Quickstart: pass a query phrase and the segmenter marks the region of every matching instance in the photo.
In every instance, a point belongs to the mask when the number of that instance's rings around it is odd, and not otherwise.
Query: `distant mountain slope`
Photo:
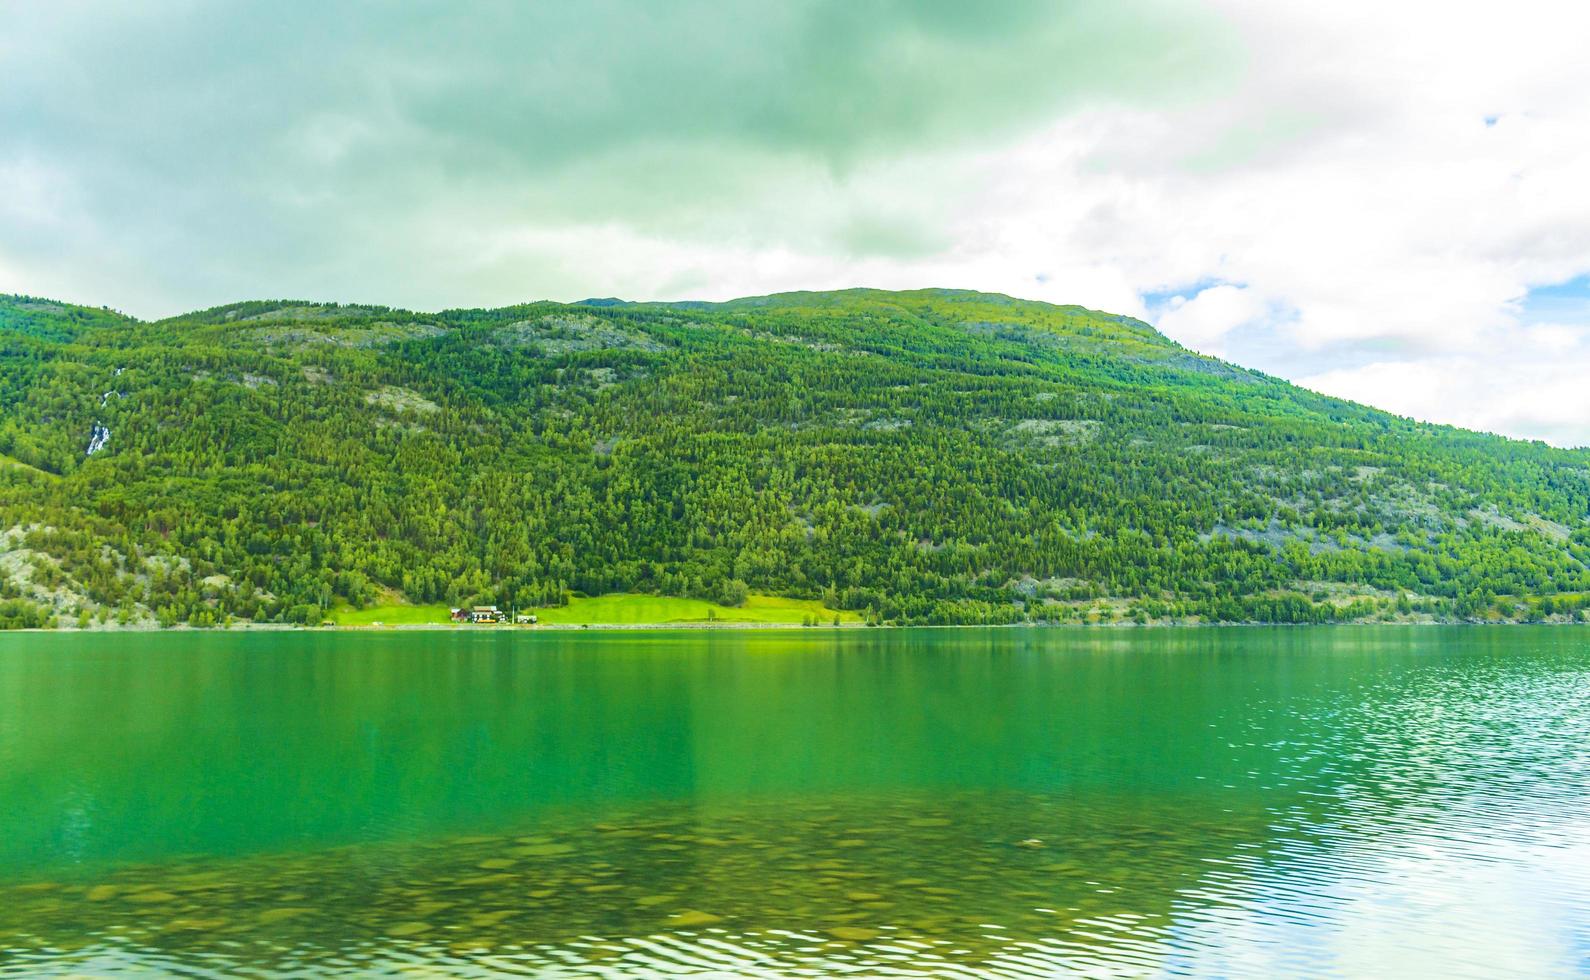
[[[312,621],[342,601],[556,603],[569,593],[646,592],[710,598],[750,591],[818,599],[889,622],[1560,618],[1578,616],[1590,587],[1590,454],[1407,421],[1191,353],[1131,318],[971,292],[851,290],[748,298],[725,303],[552,303],[434,313],[282,301],[240,303],[153,323],[27,297],[0,297],[0,624],[103,620],[211,623],[233,618]]]

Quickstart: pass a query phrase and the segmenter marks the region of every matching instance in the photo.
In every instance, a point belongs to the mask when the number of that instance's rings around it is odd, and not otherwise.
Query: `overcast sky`
[[[762,0],[374,3],[94,2],[11,0],[0,4],[0,289],[114,307],[149,318],[253,297],[361,301],[424,309],[615,295],[633,299],[724,298],[796,288],[965,286],[1141,316],[1187,346],[1403,414],[1574,446],[1590,440],[1590,4],[1518,0],[1505,4],[1216,0],[1210,4],[1033,0]]]

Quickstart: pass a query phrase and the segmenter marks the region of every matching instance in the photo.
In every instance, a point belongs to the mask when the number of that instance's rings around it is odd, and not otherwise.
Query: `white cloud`
[[[965,209],[1005,231],[998,239],[1012,266],[1033,267],[1040,255],[1062,264],[1084,254],[1115,269],[1144,294],[1210,281],[1246,284],[1213,287],[1159,313],[1157,324],[1177,340],[1331,391],[1422,418],[1572,444],[1590,443],[1590,386],[1582,382],[1590,357],[1578,352],[1587,323],[1528,324],[1519,311],[1528,290],[1590,272],[1590,102],[1590,66],[1573,39],[1590,34],[1590,9],[1535,2],[1509,7],[1505,16],[1470,5],[1378,4],[1312,5],[1231,0],[1220,6],[1248,38],[1251,60],[1242,90],[1218,102],[1156,110],[1103,106],[1065,118],[1021,147],[987,157],[983,195]]]
[[[1230,331],[1259,323],[1270,315],[1270,306],[1253,289],[1227,284],[1222,284],[1203,289],[1191,298],[1175,297],[1170,310],[1159,317],[1157,325],[1162,332],[1186,346],[1209,353],[1222,351],[1221,342]]]
[[[1564,354],[1580,347],[1584,342],[1587,329],[1590,329],[1590,324],[1575,325],[1552,323],[1545,323],[1527,326],[1520,332],[1526,348],[1542,355],[1551,355]]]
[[[1377,406],[1402,415],[1523,438],[1536,438],[1564,445],[1583,445],[1586,440],[1586,421],[1590,416],[1590,352],[1524,348],[1483,354],[1433,357],[1419,360],[1380,361],[1299,378],[1300,385],[1320,392]]]

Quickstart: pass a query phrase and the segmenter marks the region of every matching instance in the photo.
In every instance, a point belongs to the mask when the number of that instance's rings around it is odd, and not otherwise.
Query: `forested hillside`
[[[736,601],[747,592],[820,599],[878,622],[1319,621],[1350,619],[1579,618],[1590,583],[1590,454],[1409,422],[1187,352],[1140,321],[967,291],[850,291],[708,303],[631,304],[610,300],[421,314],[376,307],[252,301],[152,323],[27,297],[0,297],[0,625],[318,621],[331,606],[397,602],[555,605],[574,593],[642,592]]]

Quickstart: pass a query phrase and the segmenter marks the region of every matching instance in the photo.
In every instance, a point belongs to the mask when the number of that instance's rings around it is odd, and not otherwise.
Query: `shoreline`
[[[810,626],[797,623],[759,622],[692,622],[553,624],[474,626],[467,624],[439,623],[307,626],[289,623],[241,623],[198,627],[180,623],[171,627],[102,625],[86,627],[32,627],[0,630],[0,636],[15,634],[216,633],[264,632],[343,633],[447,632],[485,635],[615,631],[771,631],[824,632],[879,630],[1010,629],[1137,630],[1244,628],[1404,627],[1413,628],[1456,627],[1569,627],[1590,625],[1586,622],[1497,620],[1485,621],[1441,621],[1435,620],[1380,622],[1360,621],[1325,623],[1248,622],[1139,623],[1123,621],[1104,623],[1053,622],[1043,623],[1028,622],[985,624],[906,624],[822,623]]]

